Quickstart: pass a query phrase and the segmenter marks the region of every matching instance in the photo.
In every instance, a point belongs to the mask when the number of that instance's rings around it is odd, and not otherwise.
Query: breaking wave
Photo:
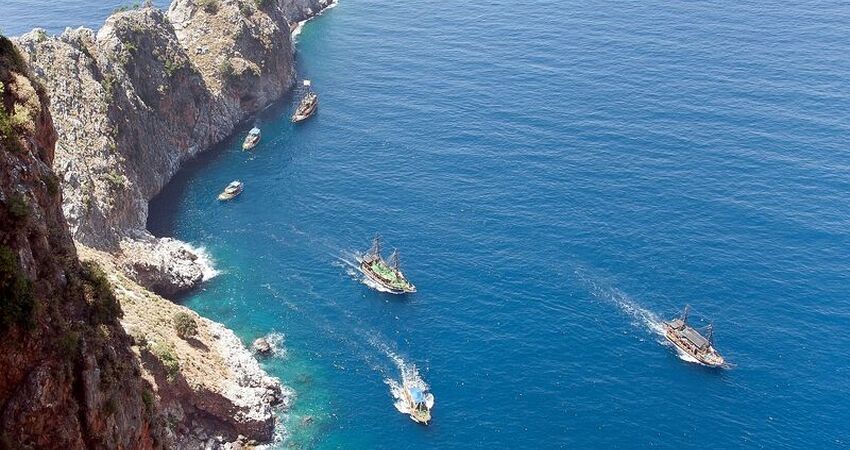
[[[285,334],[278,332],[272,332],[268,334],[263,338],[269,343],[269,345],[271,348],[271,352],[272,356],[281,358],[285,357],[287,353],[286,349],[284,345],[285,339]]]
[[[333,0],[328,6],[323,9],[317,14],[305,20],[299,21],[296,26],[291,32],[291,38],[294,43],[297,38],[301,33],[303,29],[304,24],[316,17],[320,16],[326,11],[338,6],[338,0]]]
[[[207,281],[219,275],[222,272],[215,268],[215,263],[211,255],[204,246],[194,246],[190,244],[185,244],[191,252],[197,256],[197,260],[196,261],[201,267],[203,277],[202,280]]]

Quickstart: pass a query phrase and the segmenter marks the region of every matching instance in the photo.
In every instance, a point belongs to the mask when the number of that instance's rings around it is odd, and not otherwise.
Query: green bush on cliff
[[[91,308],[91,314],[92,320],[96,323],[108,324],[124,316],[119,303],[115,296],[111,285],[102,269],[95,263],[91,261],[85,261],[83,264],[83,277],[87,287],[87,295]]]
[[[18,134],[15,129],[15,118],[8,114],[1,102],[0,104],[0,141],[7,150],[18,153],[22,151],[23,149],[18,138]],[[2,98],[3,94],[0,90],[0,101]],[[0,83],[0,87],[2,87],[2,83]]]
[[[225,60],[220,63],[219,68],[219,72],[222,78],[227,79],[232,78],[235,74],[235,70],[232,64],[229,60]]]
[[[42,180],[44,183],[47,191],[50,196],[55,196],[60,192],[59,187],[59,182],[57,177],[51,173],[46,175]]]
[[[173,347],[166,343],[159,341],[151,345],[150,349],[153,355],[157,357],[162,363],[165,369],[168,380],[173,381],[178,375],[180,367],[179,360],[174,351]]]
[[[190,338],[196,336],[198,332],[197,324],[194,318],[186,312],[180,311],[173,316],[173,320],[175,331],[177,332],[178,336],[184,339]]]
[[[30,328],[34,325],[35,302],[31,290],[31,283],[23,274],[15,254],[8,246],[0,246],[0,333],[4,332],[10,327],[14,325]]]
[[[9,215],[14,220],[19,222],[25,220],[29,213],[29,209],[26,201],[22,194],[14,193],[9,195],[5,203],[6,208]]]

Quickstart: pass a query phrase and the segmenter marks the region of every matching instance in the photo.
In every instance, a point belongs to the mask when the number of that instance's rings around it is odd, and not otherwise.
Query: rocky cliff
[[[147,205],[186,160],[226,138],[237,125],[284,94],[294,82],[292,32],[298,22],[307,19],[329,5],[329,0],[175,0],[166,13],[148,6],[113,14],[98,32],[80,28],[52,37],[37,29],[15,40],[0,40],[0,307],[0,448],[230,448],[232,443],[268,442],[276,435],[274,407],[288,404],[291,395],[278,381],[266,375],[233,332],[149,291],[169,295],[192,288],[202,281],[204,268],[198,254],[189,246],[171,238],[156,238],[146,231]]]
[[[175,0],[167,12],[148,7],[113,14],[98,32],[87,29],[68,30],[58,37],[50,37],[42,30],[34,30],[16,41],[37,76],[47,89],[58,134],[55,168],[65,193],[63,208],[75,240],[82,244],[116,254],[125,273],[139,283],[165,296],[192,288],[202,281],[204,269],[192,248],[172,239],[156,239],[145,230],[148,201],[157,194],[185,161],[230,135],[238,124],[276,100],[290,88],[294,80],[293,49],[290,34],[296,23],[325,8],[330,0]]]
[[[0,369],[0,448],[153,448],[163,446],[161,423],[150,399],[152,386],[140,376],[140,368],[130,349],[131,340],[120,325],[121,309],[102,271],[95,264],[81,265],[62,213],[59,181],[50,168],[53,161],[56,137],[44,89],[30,76],[23,60],[8,39],[0,36]]]

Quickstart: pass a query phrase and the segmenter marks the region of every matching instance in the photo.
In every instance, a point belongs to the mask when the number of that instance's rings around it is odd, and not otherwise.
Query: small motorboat
[[[312,116],[318,107],[318,95],[310,89],[302,99],[291,119],[293,123],[298,123],[303,121]],[[310,80],[304,80],[304,85],[309,88],[310,84]]]
[[[401,412],[408,415],[414,422],[426,425],[431,421],[431,410],[434,405],[434,396],[420,387],[405,383],[402,387],[401,395],[396,404],[396,408]]]
[[[230,183],[218,196],[218,200],[223,201],[231,200],[237,196],[242,193],[243,187],[243,183],[237,180]]]
[[[259,128],[253,127],[249,132],[244,141],[242,146],[243,150],[250,150],[254,148],[259,142],[261,137],[261,132]]]

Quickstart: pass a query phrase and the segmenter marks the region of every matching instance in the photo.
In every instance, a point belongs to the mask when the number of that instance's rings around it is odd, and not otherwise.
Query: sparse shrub
[[[7,211],[12,218],[18,221],[25,220],[29,213],[29,209],[26,201],[22,195],[17,193],[9,194],[9,197],[6,202]]]
[[[59,182],[57,177],[53,174],[47,174],[42,180],[45,184],[47,191],[50,196],[56,196],[59,192]]]
[[[173,318],[174,327],[178,335],[183,339],[191,338],[197,335],[198,331],[196,320],[188,313],[182,311],[175,314]]]
[[[235,75],[235,70],[232,64],[228,58],[220,63],[219,68],[219,72],[223,79],[228,79]]]
[[[155,401],[154,394],[149,390],[145,388],[142,392],[142,400],[145,406],[146,411],[149,413],[154,411]]]
[[[179,62],[169,58],[164,59],[164,70],[167,77],[172,77],[183,65]]]
[[[270,4],[272,0],[254,0],[257,7],[258,8],[263,8]]]
[[[23,275],[15,254],[8,246],[0,246],[0,333],[4,332],[13,325],[18,325],[30,329],[34,324],[35,302],[31,290],[31,282]]]
[[[57,347],[60,354],[68,360],[73,361],[76,357],[79,351],[80,345],[80,336],[78,332],[70,330],[59,338]]]
[[[13,118],[9,116],[2,104],[0,104],[0,140],[9,151],[20,153],[23,150],[14,127]]]
[[[141,6],[138,2],[137,2],[130,4],[122,5],[118,7],[113,10],[113,14],[116,13],[124,12],[137,9]]]
[[[180,365],[179,360],[174,352],[174,350],[169,344],[162,342],[156,342],[151,347],[151,351],[162,363],[165,369],[168,380],[173,381],[179,373]]]
[[[123,46],[125,50],[128,54],[132,56],[133,54],[137,52],[138,48],[136,44],[134,42],[128,41],[127,42],[123,42]]]
[[[116,188],[120,188],[125,186],[126,182],[125,176],[121,174],[116,170],[111,170],[111,171],[104,175],[107,182],[111,185]]]
[[[119,318],[123,317],[123,312],[117,299],[115,296],[111,285],[102,269],[95,263],[91,261],[85,261],[83,264],[83,277],[89,291],[89,299],[91,306],[91,313],[92,319],[95,323],[106,324],[110,323]]]
[[[219,7],[218,0],[198,0],[198,3],[204,11],[210,14],[217,14]]]

